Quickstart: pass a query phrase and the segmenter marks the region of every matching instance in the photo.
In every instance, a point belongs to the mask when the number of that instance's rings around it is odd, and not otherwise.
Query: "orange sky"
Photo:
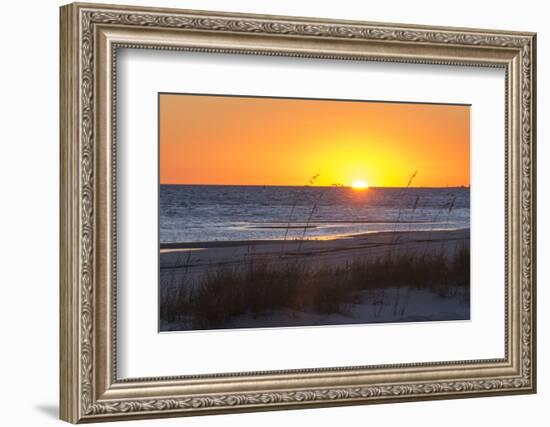
[[[316,185],[341,184],[347,186],[357,180],[367,181],[370,186],[406,186],[412,172],[418,171],[412,186],[458,186],[470,184],[470,106],[340,101],[160,94],[160,182],[164,184],[304,185],[312,175],[319,174]]]

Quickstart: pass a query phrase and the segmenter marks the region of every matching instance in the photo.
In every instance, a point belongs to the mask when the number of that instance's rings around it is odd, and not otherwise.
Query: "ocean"
[[[459,187],[439,188],[372,188],[357,190],[346,187],[237,186],[191,185],[160,185],[160,243],[232,241],[275,239],[328,239],[354,234],[391,231],[440,230],[470,228],[470,188]]]

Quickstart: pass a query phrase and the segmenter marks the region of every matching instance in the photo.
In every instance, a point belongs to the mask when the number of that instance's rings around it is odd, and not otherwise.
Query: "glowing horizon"
[[[333,186],[363,189],[381,187],[406,187],[413,173],[418,171],[410,187],[470,187],[470,107],[466,105],[427,104],[250,97],[161,94],[159,98],[160,146],[160,184],[175,184],[289,186]],[[316,175],[314,182],[307,182]]]

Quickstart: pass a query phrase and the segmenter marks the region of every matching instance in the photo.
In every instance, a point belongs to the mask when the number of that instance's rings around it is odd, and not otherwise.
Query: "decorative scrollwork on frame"
[[[373,25],[314,23],[288,20],[276,21],[267,18],[211,17],[189,14],[136,12],[83,9],[80,14],[80,76],[81,153],[80,174],[80,290],[80,403],[84,414],[89,415],[185,410],[208,408],[243,407],[255,405],[289,404],[303,402],[325,402],[363,400],[391,397],[442,395],[463,392],[485,392],[495,390],[511,390],[529,387],[532,383],[532,284],[531,268],[532,256],[532,215],[531,210],[532,192],[532,129],[531,104],[532,78],[531,43],[528,37],[445,30],[392,28]],[[277,391],[261,393],[246,393],[165,399],[151,399],[94,403],[93,394],[93,290],[94,199],[94,26],[98,24],[107,24],[214,31],[335,38],[491,47],[505,47],[521,49],[521,258],[521,375],[514,378],[454,381],[412,384],[379,385],[351,388],[338,388],[292,391]]]
[[[176,399],[151,399],[111,402],[91,405],[88,409],[87,414],[94,415],[137,412],[208,409],[231,407],[243,407],[255,405],[284,404],[311,402],[316,403],[338,401],[369,400],[367,399],[390,397],[395,398],[413,396],[445,394],[463,392],[490,391],[500,389],[512,389],[525,387],[530,381],[526,378],[514,378],[516,379],[451,382],[442,382],[406,385],[376,386],[353,388],[338,388],[281,392],[250,393],[192,397]]]

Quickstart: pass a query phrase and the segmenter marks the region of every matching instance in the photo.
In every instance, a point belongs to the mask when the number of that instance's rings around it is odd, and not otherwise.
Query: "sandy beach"
[[[433,279],[438,283],[414,285],[414,272],[404,278],[385,280],[392,272],[366,270],[364,266],[382,259],[389,271],[393,269],[391,262],[412,258],[427,260],[425,264],[414,267],[426,270],[437,270],[446,259],[452,265],[464,250],[469,248],[470,229],[372,233],[344,236],[321,240],[268,240],[249,242],[240,241],[166,244],[161,246],[160,261],[161,300],[170,301],[184,294],[188,296],[203,285],[205,279],[215,282],[209,297],[205,297],[209,310],[214,313],[225,311],[242,292],[261,293],[264,285],[270,293],[287,279],[286,270],[299,266],[299,278],[308,282],[297,294],[281,304],[254,310],[245,308],[206,327],[197,326],[194,316],[184,313],[168,320],[161,317],[161,331],[196,329],[326,325],[336,324],[379,323],[442,320],[469,320],[469,286],[443,283],[449,276],[448,272]],[[367,286],[345,283],[351,270],[359,267],[360,276],[380,276],[385,284],[380,286],[376,283]],[[258,271],[253,274],[261,278],[251,284],[247,271],[249,265]],[[195,310],[190,302],[182,312]],[[311,308],[311,298],[316,299],[316,306]],[[266,278],[263,266],[269,266]],[[338,301],[334,308],[331,299]],[[249,283],[241,287],[241,281]],[[324,295],[311,297],[315,293]]]
[[[330,265],[335,266],[344,265],[358,259],[374,259],[390,253],[394,255],[400,254],[441,253],[452,255],[457,249],[469,244],[470,229],[454,230],[370,233],[319,240],[271,240],[181,243],[162,244],[160,250],[161,285],[167,275],[172,276],[182,270],[186,270],[186,274],[199,274],[213,268],[224,266],[237,266],[251,258],[276,263],[285,263],[292,259],[299,258],[311,266]]]

